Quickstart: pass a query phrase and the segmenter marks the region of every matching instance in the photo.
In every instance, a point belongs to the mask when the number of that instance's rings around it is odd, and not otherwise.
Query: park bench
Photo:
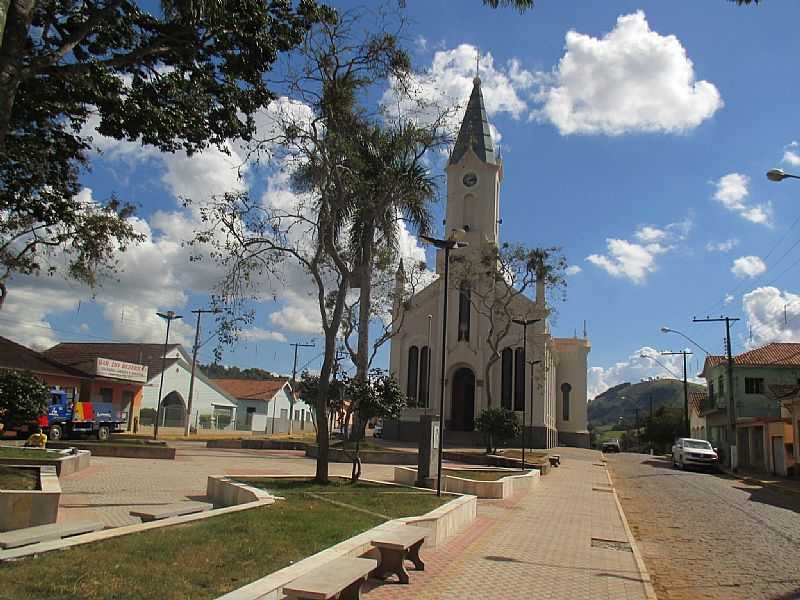
[[[391,574],[396,574],[403,585],[409,583],[409,577],[404,565],[404,560],[410,560],[417,570],[424,570],[424,564],[419,555],[419,550],[430,531],[424,528],[407,525],[396,528],[388,529],[377,534],[371,541],[372,545],[380,550],[380,562],[374,576],[382,579]]]
[[[549,462],[552,467],[556,467],[560,466],[560,455],[555,454],[553,455],[548,455]]]
[[[187,502],[162,506],[147,510],[130,511],[130,516],[139,517],[143,522],[147,522],[208,511],[213,508],[212,504],[200,502]]]
[[[103,522],[85,521],[71,522],[57,523],[26,528],[0,533],[0,549],[10,549],[42,542],[55,540],[76,535],[102,530],[104,526]]]
[[[283,591],[290,600],[328,600],[332,599],[347,600],[360,600],[361,588],[371,572],[377,567],[377,561],[369,558],[350,558],[344,557],[332,561],[302,576],[283,587]]]

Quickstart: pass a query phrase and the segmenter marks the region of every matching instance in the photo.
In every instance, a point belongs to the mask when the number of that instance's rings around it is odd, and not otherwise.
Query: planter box
[[[111,442],[102,443],[98,442],[64,441],[66,442],[48,442],[48,448],[76,448],[80,450],[88,450],[94,456],[125,458],[158,459],[174,460],[176,452],[175,448],[160,444],[115,444]]]
[[[391,520],[293,564],[222,596],[217,600],[279,600],[285,597],[282,592],[283,587],[300,577],[333,560],[343,557],[363,557],[378,558],[377,549],[372,547],[371,542],[376,533],[384,529],[390,529],[402,524],[410,524],[430,528],[431,534],[422,549],[435,547],[468,526],[475,520],[477,512],[477,498],[473,496],[458,496],[446,504],[422,516]],[[275,476],[263,477],[269,480]]]
[[[443,489],[451,493],[469,494],[486,499],[507,499],[519,492],[529,490],[539,479],[539,472],[534,469],[524,473],[508,470],[508,476],[494,481],[487,481],[449,475],[448,470],[444,469],[445,476]],[[417,470],[405,467],[395,467],[394,480],[399,483],[413,485],[417,478]],[[478,471],[484,471],[489,469],[474,469]],[[435,477],[432,483],[435,487]]]
[[[391,451],[362,450],[359,453],[362,463],[367,464],[412,465],[418,465],[418,458],[416,453],[407,452]],[[334,448],[329,448],[329,462],[340,463],[352,463],[351,454],[342,450]],[[309,446],[306,450],[306,456],[313,458],[317,458],[318,450],[318,446]]]
[[[491,466],[504,468],[521,469],[521,459],[506,457],[499,455],[488,455],[479,453],[450,451],[444,450],[443,457],[448,460],[465,464]],[[527,461],[525,463],[540,471],[540,475],[547,475],[551,469],[550,465],[548,460],[543,463],[531,463]]]
[[[207,498],[216,506],[232,506],[274,498],[265,490],[257,488],[233,481],[227,477],[221,476],[209,476],[207,483]]]
[[[206,448],[212,448],[235,449],[260,449],[283,450],[295,450],[306,451],[308,447],[315,445],[311,443],[286,440],[256,439],[238,439],[236,440],[213,440],[206,442]]]
[[[57,519],[61,491],[55,466],[45,465],[31,468],[39,468],[39,490],[0,490],[0,531],[4,532],[24,528],[55,523]]]
[[[79,450],[76,454],[53,452],[53,458],[6,458],[0,457],[0,465],[13,466],[19,466],[23,465],[30,466],[53,466],[57,476],[66,476],[86,468],[90,465],[90,452],[83,450]]]

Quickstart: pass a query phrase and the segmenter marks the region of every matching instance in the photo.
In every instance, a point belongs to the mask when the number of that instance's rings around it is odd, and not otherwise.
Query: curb
[[[618,511],[634,556],[641,578],[647,600],[658,600],[653,586],[652,581],[640,551],[629,525],[612,480],[612,479],[606,463],[606,473]]]
[[[779,483],[776,483],[738,474],[731,471],[729,469],[720,467],[720,471],[731,477],[744,482],[770,488],[776,490],[793,494],[800,494],[800,490],[789,487],[785,487]]]

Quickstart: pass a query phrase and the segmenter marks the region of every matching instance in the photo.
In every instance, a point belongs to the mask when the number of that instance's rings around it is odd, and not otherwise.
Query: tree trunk
[[[492,368],[497,361],[496,353],[486,363],[484,374],[484,388],[486,392],[487,400],[487,408],[492,408],[494,403],[493,396],[493,389],[491,377],[491,372]]]
[[[369,360],[369,326],[371,307],[371,278],[374,232],[374,225],[368,224],[365,229],[360,255],[361,263],[359,267],[360,288],[359,293],[359,312],[357,332],[356,367],[356,381],[361,382],[366,381],[368,376]],[[361,436],[363,428],[354,426],[349,439],[357,441]],[[360,425],[362,421],[358,415],[358,407],[355,407],[356,423]],[[358,459],[358,450],[356,450],[356,459]]]
[[[9,6],[0,48],[0,152],[5,148],[5,140],[8,132],[16,94],[21,80],[22,58],[25,52],[27,38],[36,4],[35,0],[12,0]]]

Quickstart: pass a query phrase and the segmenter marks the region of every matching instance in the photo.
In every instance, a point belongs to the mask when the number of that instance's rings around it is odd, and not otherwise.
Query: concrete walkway
[[[423,551],[426,568],[424,572],[410,571],[411,583],[409,587],[391,583],[375,586],[365,595],[368,600],[376,600],[412,597],[416,600],[465,600],[485,598],[532,600],[645,600],[647,595],[633,552],[609,548],[629,541],[614,498],[600,453],[595,451],[559,448],[563,466],[553,470],[528,494],[506,501],[480,501],[477,521],[474,526],[437,550]]]

